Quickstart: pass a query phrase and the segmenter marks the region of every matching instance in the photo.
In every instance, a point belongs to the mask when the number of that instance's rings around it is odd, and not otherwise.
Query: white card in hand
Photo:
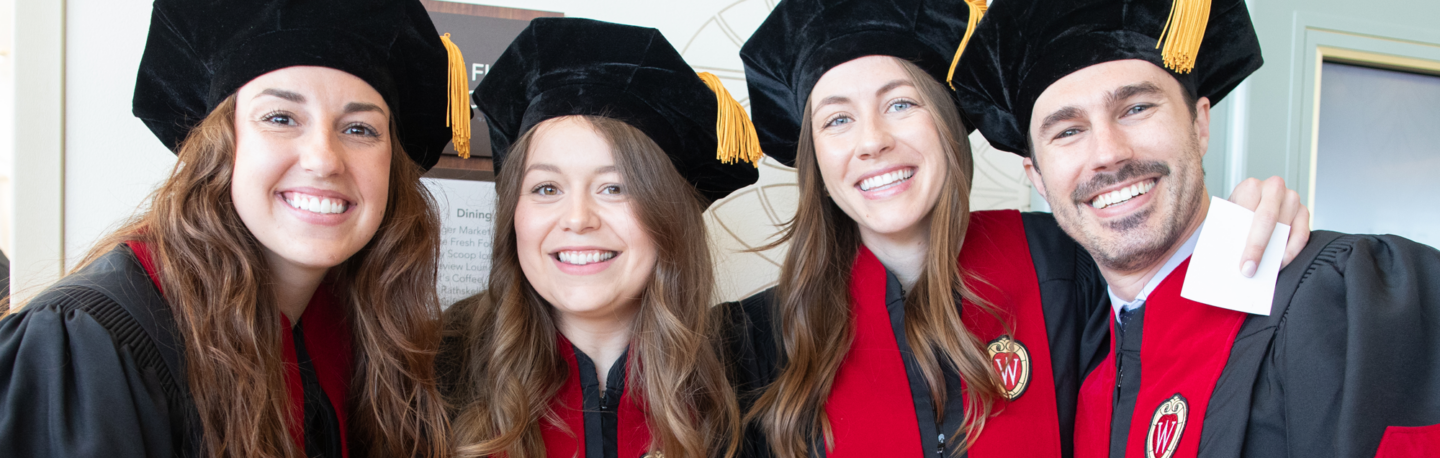
[[[1247,278],[1240,272],[1242,252],[1254,217],[1254,213],[1226,200],[1212,196],[1208,212],[1188,267],[1181,293],[1184,298],[1214,306],[1252,314],[1270,315],[1274,291],[1290,228],[1286,223],[1276,225],[1254,276]]]

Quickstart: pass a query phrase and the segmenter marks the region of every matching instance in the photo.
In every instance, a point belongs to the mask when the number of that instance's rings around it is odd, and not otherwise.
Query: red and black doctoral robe
[[[639,458],[647,455],[652,443],[640,399],[634,398],[626,386],[628,351],[620,356],[608,372],[604,391],[600,389],[597,369],[592,360],[561,335],[558,348],[570,371],[560,391],[550,405],[560,420],[559,424],[542,421],[541,429],[547,456],[554,457],[599,458]]]
[[[978,457],[1001,456],[1069,456],[1079,375],[1103,355],[1103,338],[1085,342],[1085,326],[1103,321],[1104,282],[1090,257],[1059,230],[1052,216],[1008,211],[974,212],[959,261],[971,289],[999,312],[1006,321],[1003,325],[965,301],[961,314],[967,328],[986,343],[1011,399],[1001,403],[968,455]],[[945,365],[947,397],[943,418],[938,422],[933,399],[904,334],[904,291],[867,248],[861,247],[851,271],[852,318],[856,336],[844,359],[825,407],[834,435],[834,446],[827,449],[819,437],[813,439],[815,456],[835,457],[858,456],[952,456],[964,439],[952,437],[963,419],[964,389],[955,370]],[[744,408],[779,374],[781,361],[772,289],[742,301],[722,305],[731,325],[728,330],[729,359]],[[768,456],[768,448],[755,425],[749,425],[746,440],[746,455]]]
[[[0,423],[0,456],[53,457],[90,456],[124,457],[205,456],[200,449],[200,423],[185,379],[183,341],[178,339],[172,312],[164,301],[147,248],[141,243],[121,245],[90,265],[40,293],[26,308],[0,321],[0,369],[0,395],[4,405]],[[291,436],[309,456],[348,457],[346,430],[348,385],[351,374],[350,334],[342,310],[333,304],[322,285],[297,325],[284,334],[286,378],[295,426]]]
[[[1185,458],[1194,457],[1403,457],[1440,456],[1440,283],[1440,251],[1394,236],[1362,236],[1316,231],[1301,256],[1281,271],[1270,316],[1251,315],[1205,305],[1179,297],[1189,260],[1163,279],[1115,336],[1110,356],[1088,375],[1082,387],[1076,437],[1078,458],[1123,457]]]

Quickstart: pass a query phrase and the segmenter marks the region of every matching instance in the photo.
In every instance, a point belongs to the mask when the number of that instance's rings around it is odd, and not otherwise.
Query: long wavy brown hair
[[[149,196],[149,208],[98,242],[76,270],[96,260],[120,243],[135,240],[147,243],[159,274],[164,297],[173,311],[184,346],[188,384],[201,420],[203,455],[219,457],[304,457],[305,451],[294,443],[289,429],[304,426],[294,424],[282,362],[283,315],[269,286],[273,282],[259,243],[242,222],[233,205],[230,192],[235,156],[235,98],[232,94],[192,131],[178,152],[178,162],[163,185]],[[386,210],[378,230],[366,246],[330,272],[327,281],[338,304],[344,304],[353,338],[354,373],[350,383],[348,436],[352,453],[378,457],[448,457],[447,416],[435,385],[434,364],[441,329],[440,314],[435,288],[439,246],[439,219],[431,196],[419,179],[422,170],[408,158],[398,140],[392,118],[390,175]]]
[[[631,201],[630,206],[656,246],[658,255],[653,275],[643,292],[632,332],[625,390],[639,394],[653,442],[650,446],[670,457],[733,457],[739,441],[739,411],[716,347],[718,318],[712,316],[713,269],[703,221],[703,198],[683,179],[658,145],[633,126],[608,117],[582,117],[610,146]],[[549,405],[570,372],[559,353],[555,312],[534,289],[521,270],[516,244],[515,217],[528,149],[541,124],[516,140],[497,179],[498,200],[489,289],[452,306],[446,313],[447,339],[459,348],[447,348],[445,359],[455,361],[452,374],[444,375],[456,409],[453,433],[459,456],[471,457],[495,455],[521,458],[546,457],[540,421],[559,421]]]
[[[776,380],[761,393],[745,420],[758,418],[775,454],[782,458],[807,458],[821,436],[827,448],[834,444],[824,407],[839,368],[854,339],[850,274],[861,243],[857,224],[828,197],[819,169],[812,134],[811,108],[807,102],[797,146],[797,166],[800,197],[797,213],[775,245],[790,242],[776,291],[777,313],[784,366]],[[982,342],[962,325],[957,294],[993,314],[965,285],[957,262],[969,221],[969,196],[973,167],[968,140],[956,106],[945,87],[913,63],[896,58],[919,91],[920,104],[929,110],[941,138],[947,174],[931,218],[928,252],[922,275],[905,298],[905,333],[930,390],[937,420],[943,420],[947,396],[943,366],[957,370],[967,386],[964,422],[953,437],[967,438],[960,450],[968,449],[1003,392]]]

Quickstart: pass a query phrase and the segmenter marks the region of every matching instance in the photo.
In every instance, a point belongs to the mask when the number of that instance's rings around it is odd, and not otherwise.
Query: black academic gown
[[[45,290],[22,309],[0,321],[0,428],[0,457],[140,457],[201,456],[199,419],[185,383],[182,343],[176,336],[173,315],[132,250],[123,244],[85,268]],[[341,457],[339,422],[326,396],[317,394],[320,384],[310,353],[306,351],[302,325],[293,327],[304,395],[306,449],[309,456]]]
[[[1175,293],[1183,283],[1184,264],[1163,281],[1116,335],[1117,356],[1088,375],[1083,391],[1076,447],[1089,448],[1079,456],[1146,456],[1146,447],[1155,458],[1204,457],[1369,457],[1440,456],[1440,284],[1440,251],[1396,236],[1351,235],[1316,230],[1301,255],[1280,273],[1270,316],[1249,315],[1185,301]]]
[[[1085,328],[1104,325],[1105,310],[1100,307],[1106,294],[1104,281],[1090,256],[1061,230],[1051,215],[1043,213],[1018,213],[1036,278],[1049,350],[1059,434],[1060,456],[1070,456],[1077,398],[1082,376],[1102,360],[1107,350],[1105,338]],[[728,322],[726,337],[728,362],[743,410],[748,410],[758,396],[779,375],[784,363],[780,350],[773,288],[740,301],[722,304],[718,310]],[[949,393],[943,422],[935,422],[934,404],[904,334],[904,292],[896,278],[886,272],[885,306],[894,340],[905,362],[905,377],[909,384],[913,411],[926,455],[942,450],[945,456],[952,456],[960,441],[941,440],[942,435],[955,431],[963,417],[963,398],[957,373],[947,365],[944,369]],[[752,423],[746,429],[744,451],[746,456],[770,456],[768,445],[758,426]],[[990,238],[972,226],[965,243]],[[1014,443],[1012,456],[1028,456],[1026,444]],[[824,447],[814,447],[813,455],[824,456]],[[982,217],[991,212],[976,212]]]

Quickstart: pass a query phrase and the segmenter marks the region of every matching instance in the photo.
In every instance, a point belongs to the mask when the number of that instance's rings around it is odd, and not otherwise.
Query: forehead
[[[872,95],[875,90],[895,80],[909,80],[909,76],[895,56],[872,55],[851,60],[830,69],[817,81],[811,92],[810,101],[814,103],[832,95],[851,96],[868,93]]]
[[[527,167],[536,164],[547,164],[558,168],[562,171],[577,170],[593,170],[597,167],[614,166],[614,155],[608,141],[588,122],[577,116],[567,116],[549,119],[534,126],[534,134],[527,155]]]
[[[267,89],[279,89],[313,97],[355,100],[375,103],[385,107],[384,100],[378,92],[362,79],[344,71],[327,67],[313,66],[293,66],[272,71],[255,78],[241,87],[237,92],[243,100],[252,97]]]
[[[1031,126],[1038,127],[1036,123],[1057,110],[1068,107],[1090,107],[1103,106],[1119,88],[1145,83],[1149,83],[1161,88],[1166,97],[1183,98],[1183,89],[1177,80],[1165,70],[1147,61],[1133,59],[1106,62],[1089,66],[1068,75],[1052,83],[1037,99],[1031,113]]]

